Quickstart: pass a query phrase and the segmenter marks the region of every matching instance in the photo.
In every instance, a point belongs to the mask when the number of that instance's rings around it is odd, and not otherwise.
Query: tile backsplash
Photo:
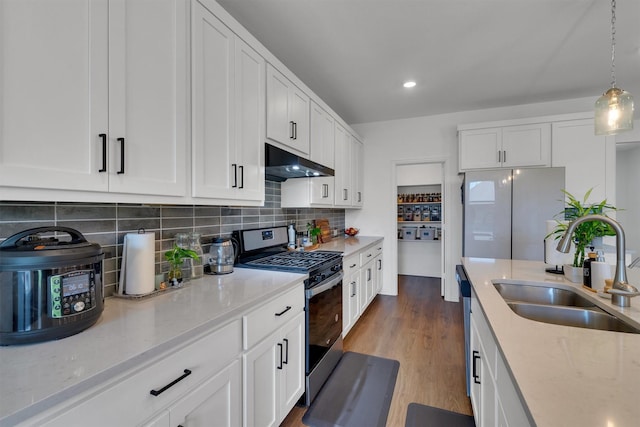
[[[31,228],[47,226],[63,226],[75,229],[83,233],[88,241],[100,244],[105,251],[104,268],[105,295],[110,296],[115,292],[118,281],[124,235],[143,228],[148,232],[154,232],[156,241],[156,273],[168,271],[168,266],[163,260],[163,252],[173,246],[175,233],[192,232],[201,233],[203,251],[207,254],[212,237],[230,235],[233,230],[284,225],[294,222],[297,230],[306,230],[306,223],[318,218],[328,218],[331,227],[341,231],[345,229],[344,209],[296,208],[280,208],[280,183],[266,181],[265,186],[266,195],[264,207],[239,207],[227,206],[130,204],[110,203],[22,202],[0,201],[0,241],[20,231]]]

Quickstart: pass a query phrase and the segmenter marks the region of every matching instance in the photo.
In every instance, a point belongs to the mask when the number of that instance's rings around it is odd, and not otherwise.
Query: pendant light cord
[[[615,71],[615,34],[616,36],[615,24],[616,18],[615,14],[616,4],[616,0],[612,0],[611,3],[611,43],[612,47],[611,52],[611,68],[612,88],[616,86]]]

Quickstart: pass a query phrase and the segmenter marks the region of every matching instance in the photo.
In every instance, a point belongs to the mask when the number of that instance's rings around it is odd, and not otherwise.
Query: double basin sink
[[[572,290],[540,285],[529,285],[498,282],[493,285],[511,309],[520,316],[531,320],[560,325],[628,333],[640,333],[640,328],[618,318],[602,309],[587,298]]]

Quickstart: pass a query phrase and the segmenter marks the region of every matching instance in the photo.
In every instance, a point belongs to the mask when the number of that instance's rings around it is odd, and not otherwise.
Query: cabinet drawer
[[[304,310],[304,287],[301,285],[281,296],[269,301],[260,308],[255,310],[244,316],[244,349],[246,350],[252,347],[272,332],[294,317],[300,312]]]
[[[181,397],[199,383],[210,377],[225,367],[241,354],[241,321],[238,319],[222,328],[179,349],[155,358],[152,362],[123,374],[111,386],[99,387],[72,401],[63,408],[55,408],[52,412],[30,421],[25,425],[63,426],[76,425],[80,419],[88,425],[99,426],[136,425],[160,411]],[[158,395],[151,395],[152,390],[157,391]],[[181,377],[175,384],[168,386]]]
[[[363,266],[367,263],[373,260],[373,259],[377,253],[377,246],[373,246],[366,249],[360,253],[360,265]]]
[[[345,275],[346,276],[347,276],[351,273],[356,271],[360,269],[361,264],[360,263],[360,256],[359,254],[355,254],[343,259],[343,268]]]

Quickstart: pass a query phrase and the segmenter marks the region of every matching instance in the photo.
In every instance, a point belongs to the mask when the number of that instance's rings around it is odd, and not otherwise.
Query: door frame
[[[397,205],[397,180],[398,166],[425,164],[439,164],[441,168],[442,213],[441,230],[442,239],[440,240],[441,254],[441,287],[440,292],[443,297],[445,296],[448,283],[447,279],[448,273],[447,260],[452,259],[452,254],[448,253],[448,249],[452,247],[450,240],[452,235],[446,230],[451,221],[451,202],[447,190],[447,184],[446,177],[447,165],[450,161],[447,157],[441,156],[435,156],[433,157],[417,158],[397,160],[392,160],[391,171],[392,184],[391,189],[392,193],[389,196],[393,206]],[[397,235],[397,209],[389,210],[393,215],[391,222],[394,231],[393,235]],[[392,253],[396,254],[396,273],[398,264],[397,258],[398,250],[398,242],[395,238],[392,242]],[[397,279],[395,285],[397,295]]]

